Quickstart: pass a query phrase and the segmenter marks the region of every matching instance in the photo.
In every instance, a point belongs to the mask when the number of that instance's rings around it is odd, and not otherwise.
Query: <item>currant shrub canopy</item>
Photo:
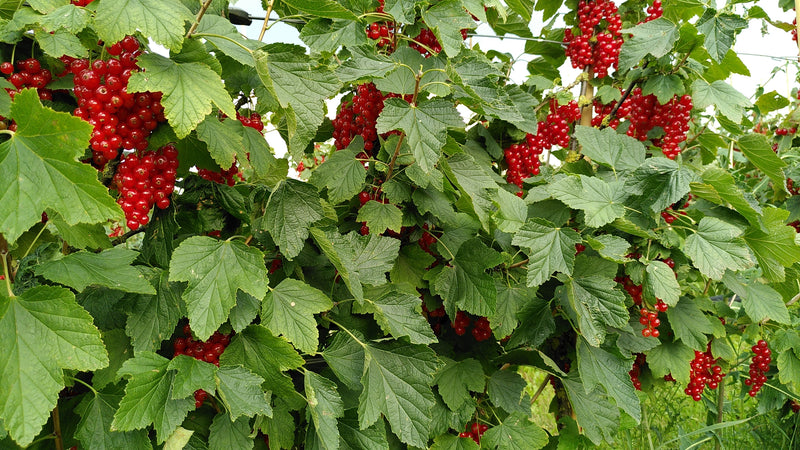
[[[782,39],[796,39],[795,26],[769,17],[755,0],[715,7],[699,1],[649,1],[346,0],[265,0],[262,41],[243,37],[231,21],[227,0],[0,0],[0,349],[0,443],[15,448],[243,448],[452,448],[533,449],[551,446],[614,445],[626,424],[641,422],[644,393],[676,383],[688,397],[706,402],[722,428],[724,396],[752,397],[761,414],[800,405],[800,292],[800,215],[797,92],[738,92],[728,78],[750,73],[733,48],[738,34],[755,21]],[[546,430],[531,418],[532,391],[519,371],[527,367],[545,373],[555,392],[558,428]],[[482,50],[472,35],[484,23],[499,38],[524,38],[528,76],[518,84],[508,76],[518,61],[506,53]],[[304,45],[275,41],[274,21],[296,27]],[[278,157],[263,135],[274,129],[289,151]],[[576,68],[576,79],[561,79],[560,66]],[[779,2],[790,18],[793,2]]]

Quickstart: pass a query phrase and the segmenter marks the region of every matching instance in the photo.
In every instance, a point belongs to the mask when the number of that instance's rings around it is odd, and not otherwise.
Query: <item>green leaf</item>
[[[582,242],[580,235],[570,228],[561,228],[543,219],[534,218],[528,221],[514,236],[512,243],[525,249],[529,258],[528,267],[527,285],[531,287],[540,285],[551,277],[553,272],[558,271],[570,275],[574,266],[575,254],[575,245]]]
[[[111,431],[111,425],[121,397],[118,393],[101,393],[87,394],[77,407],[76,411],[81,417],[74,436],[81,442],[81,447],[90,450],[118,449],[147,450],[152,448],[150,441],[145,430],[122,432]]]
[[[127,337],[122,329],[116,328],[102,333],[102,337],[104,345],[109,355],[109,365],[102,369],[95,371],[92,378],[92,386],[99,390],[103,389],[108,385],[118,382],[122,377],[117,375],[118,371],[126,360],[133,356],[133,352],[130,343],[130,339]]]
[[[625,207],[624,202],[628,195],[624,183],[617,181],[609,183],[596,177],[589,177],[582,175],[566,177],[549,185],[549,191],[554,197],[572,208],[584,211],[587,225],[591,227],[600,227],[612,222],[625,214]]]
[[[492,276],[485,271],[498,265],[503,261],[499,253],[483,244],[479,239],[475,238],[468,241],[461,246],[450,266],[445,267],[435,281],[435,290],[444,300],[446,310],[453,318],[457,310],[464,310],[473,314],[484,316],[493,314],[496,306],[496,290]]]
[[[654,212],[660,212],[679,200],[689,192],[689,184],[693,177],[692,172],[680,166],[674,161],[664,158],[649,158],[640,166],[634,172],[626,182],[626,190],[633,195],[639,196],[638,201],[641,211],[650,210]]]
[[[602,441],[613,442],[613,435],[619,427],[619,411],[602,394],[597,387],[588,394],[582,383],[574,379],[562,379],[564,386],[573,409],[576,413],[578,424],[582,427],[585,434],[596,445],[600,445]]]
[[[379,133],[384,133],[394,130],[402,130],[405,134],[416,161],[424,172],[430,172],[438,162],[442,147],[446,144],[447,127],[463,128],[464,124],[454,105],[449,101],[439,98],[421,101],[415,106],[401,99],[394,98],[385,100],[384,108],[378,118],[376,125]]]
[[[76,34],[84,29],[88,25],[90,18],[88,10],[69,4],[60,7],[48,13],[44,16],[39,21],[43,28],[49,31],[55,31],[61,28],[65,29],[71,33]]]
[[[262,310],[262,323],[274,333],[286,337],[297,348],[304,352],[312,354],[317,352],[319,334],[314,314],[328,310],[333,306],[333,302],[321,291],[301,281],[287,278],[267,294],[263,301]]]
[[[549,302],[543,299],[531,295],[531,299],[520,299],[520,302],[524,304],[516,315],[522,325],[515,329],[508,342],[509,347],[514,347],[522,345],[537,347],[543,343],[545,339],[555,331],[556,327],[551,307]]]
[[[187,281],[188,285],[183,295],[192,329],[200,339],[206,340],[220,325],[226,321],[230,310],[236,304],[236,293],[239,288],[257,298],[262,298],[267,292],[267,272],[262,253],[257,248],[249,247],[240,241],[221,241],[207,236],[195,236],[186,240],[174,251],[170,266],[169,281]]]
[[[692,260],[695,266],[707,277],[717,280],[721,279],[726,269],[737,270],[743,270],[753,266],[748,248],[741,237],[742,231],[735,226],[713,217],[705,217],[699,222],[697,232],[687,238],[684,247],[684,251]]]
[[[287,407],[285,402],[276,400],[272,417],[261,417],[257,418],[256,423],[260,423],[260,428],[264,434],[270,436],[270,445],[273,450],[278,449],[292,449],[294,442],[295,427],[294,418]]]
[[[621,49],[619,60],[619,70],[623,71],[631,68],[638,64],[646,55],[650,54],[656,58],[660,58],[670,52],[679,35],[679,31],[675,24],[664,18],[661,18],[640,24],[632,28],[623,29],[623,32],[633,34],[632,38],[626,40]]]
[[[112,247],[111,242],[106,233],[102,224],[86,224],[80,223],[73,225],[68,225],[59,214],[51,214],[48,223],[54,226],[61,238],[69,244],[69,246],[80,249],[90,248],[93,249],[107,249]]]
[[[752,104],[745,96],[723,81],[717,80],[710,84],[703,79],[697,79],[692,84],[692,95],[694,102],[694,108],[698,110],[703,110],[711,105],[715,105],[720,113],[735,123],[740,125],[744,109],[752,106]]]
[[[371,233],[378,234],[382,234],[388,229],[400,233],[402,226],[402,212],[397,206],[390,203],[384,203],[374,200],[370,200],[360,208],[357,218],[357,222],[365,222]]]
[[[512,370],[498,370],[491,375],[488,381],[487,390],[489,397],[493,404],[502,408],[509,413],[513,413],[530,414],[530,398],[524,391],[527,385],[524,379],[516,372]]]
[[[172,398],[177,399],[188,397],[194,393],[197,389],[202,389],[209,393],[213,393],[216,389],[215,380],[215,374],[217,370],[216,365],[182,354],[173,358],[167,367],[168,369],[177,371],[173,381]]]
[[[422,17],[424,21],[433,32],[440,43],[445,54],[450,57],[456,57],[464,47],[464,39],[461,33],[461,29],[471,29],[476,27],[475,23],[469,14],[464,8],[460,0],[446,0],[435,4],[428,9],[422,11]]]
[[[169,274],[163,270],[154,281],[157,289],[156,295],[143,295],[136,297],[136,301],[132,303],[125,329],[126,334],[130,337],[135,351],[156,351],[161,347],[161,342],[171,337],[176,324],[185,314],[185,308],[181,300],[180,291],[177,285],[168,281]]]
[[[363,23],[357,21],[334,19],[316,18],[309,21],[302,29],[299,38],[315,53],[332,53],[337,50],[340,46],[351,48],[368,43],[368,38],[365,32]]]
[[[548,435],[542,428],[531,421],[527,414],[515,413],[509,416],[501,423],[488,429],[481,439],[481,445],[492,449],[503,450],[536,450],[545,447],[548,442]]]
[[[764,135],[751,133],[743,136],[738,140],[738,144],[741,151],[754,166],[766,174],[772,180],[775,185],[783,186],[785,177],[782,169],[788,165],[772,150],[771,144]]]
[[[361,191],[365,182],[367,172],[361,162],[356,159],[357,154],[363,151],[363,139],[358,135],[348,148],[334,152],[321,164],[314,171],[310,181],[318,186],[328,187],[328,199],[333,203],[339,203],[350,199]]]
[[[725,285],[738,296],[742,298],[742,306],[749,317],[755,322],[762,322],[770,319],[783,324],[791,324],[791,318],[787,307],[783,300],[782,296],[774,289],[767,285],[752,281],[746,280],[727,271],[722,280]]]
[[[323,218],[319,197],[315,188],[307,183],[292,179],[286,179],[279,184],[271,194],[268,201],[264,218],[264,226],[279,246],[283,255],[291,260],[299,254],[309,234],[309,226],[315,222]]]
[[[338,2],[331,0],[307,0],[302,1],[296,0],[282,0],[285,4],[311,15],[326,18],[341,19],[356,20],[357,16],[352,12],[346,9]]]
[[[306,370],[304,380],[305,395],[308,400],[308,411],[313,421],[316,434],[323,448],[335,450],[339,448],[340,439],[337,418],[344,416],[344,407],[335,383],[327,378]]]
[[[760,227],[760,220],[762,213],[762,209],[752,197],[748,198],[745,194],[736,184],[736,182],[732,175],[725,170],[719,167],[711,167],[702,173],[702,184],[698,182],[691,183],[691,188],[694,195],[714,203],[720,205],[732,208],[746,218],[752,225]]]
[[[333,336],[329,343],[328,347],[322,352],[322,356],[336,375],[345,385],[351,389],[356,390],[361,388],[360,379],[363,373],[364,367],[365,356],[363,347],[351,336],[343,332],[339,332]],[[355,334],[361,339],[364,339],[356,330]]]
[[[216,372],[216,379],[217,391],[232,420],[242,416],[252,416],[257,414],[271,416],[272,410],[269,400],[270,394],[263,391],[261,385],[265,379],[240,366],[221,366]]]
[[[470,358],[458,361],[441,358],[445,360],[446,364],[440,368],[435,377],[435,382],[438,386],[438,391],[448,408],[456,412],[465,402],[471,398],[470,391],[475,392],[483,392],[486,382],[483,370],[480,363],[477,360]]]
[[[748,21],[743,18],[736,15],[727,13],[719,14],[712,8],[708,8],[696,24],[697,28],[704,36],[704,47],[709,53],[712,58],[720,64],[732,46],[736,35],[741,30],[748,27]]]
[[[227,412],[226,414],[217,414],[213,419],[209,429],[209,450],[225,450],[234,449],[249,450],[253,448],[255,443],[253,438],[250,436],[251,430],[249,423],[249,418],[239,418],[234,421]]]
[[[394,433],[404,443],[418,447],[425,447],[428,439],[430,423],[430,411],[435,402],[430,386],[437,366],[436,354],[428,347],[395,341],[381,343],[371,343],[364,346],[365,360],[361,382],[363,389],[359,397],[359,424],[361,429],[368,427],[377,421],[381,413],[386,417]]]
[[[406,24],[414,23],[415,19],[415,2],[411,0],[389,0],[385,2],[384,8],[384,12],[392,16],[397,21]]]
[[[497,299],[495,314],[488,317],[495,337],[501,339],[509,335],[517,328],[518,322],[518,312],[523,305],[527,306],[528,302],[536,302],[536,290],[520,284],[509,286],[505,283],[496,281]]]
[[[443,434],[435,438],[433,444],[430,448],[430,450],[471,450],[480,449],[479,445],[470,438],[463,438],[450,434]]]
[[[423,279],[427,271],[426,269],[435,261],[434,257],[423,250],[416,244],[404,245],[400,250],[397,260],[390,272],[390,279],[392,283],[403,283],[411,285],[417,288],[427,287],[427,283]]]
[[[324,119],[324,101],[338,93],[341,84],[329,67],[324,65],[319,65],[307,56],[303,47],[286,44],[271,44],[255,52],[256,68],[259,77],[264,85],[278,100],[283,108],[290,108],[295,121],[289,128],[289,139],[288,146],[291,154],[298,158],[307,144],[316,134],[317,129]]]
[[[183,421],[189,411],[195,409],[194,398],[173,399],[172,391],[175,372],[167,369],[170,361],[160,355],[150,352],[139,352],[135,358],[126,360],[119,372],[120,375],[130,377],[125,389],[125,393],[115,414],[111,429],[117,431],[131,431],[137,429],[142,429],[153,424],[157,434],[158,443],[164,442],[169,436]]]
[[[220,15],[212,14],[205,14],[197,27],[196,34],[200,34],[202,38],[210,43],[225,54],[240,63],[251,67],[255,66],[255,62],[253,51],[263,46],[263,42],[244,38],[230,21]]]
[[[67,289],[50,286],[37,286],[16,297],[7,297],[4,291],[0,291],[0,351],[0,418],[12,439],[21,445],[29,445],[50,417],[50,412],[56,405],[59,393],[64,386],[64,369],[82,371],[97,370],[108,365],[108,357],[98,330],[93,326],[91,316],[75,302],[75,296]]]
[[[380,325],[382,330],[398,339],[406,336],[412,344],[430,344],[438,341],[425,317],[421,313],[420,297],[406,293],[392,290],[385,294],[380,295],[373,299],[366,299],[374,315],[376,322]]]
[[[783,281],[785,277],[785,267],[789,267],[800,260],[800,246],[795,242],[796,232],[792,227],[785,225],[789,214],[786,210],[775,208],[766,208],[763,213],[763,229],[755,224],[747,229],[744,235],[744,239],[755,256],[764,276],[771,281]]]
[[[186,429],[179,425],[169,436],[164,442],[163,450],[181,450],[187,448],[195,432],[196,431]]]
[[[88,56],[88,52],[81,42],[80,39],[71,32],[65,29],[59,29],[53,32],[49,32],[42,30],[38,30],[33,34],[42,51],[54,58],[59,58],[65,55],[75,58],[84,58]]]
[[[642,95],[647,95],[654,94],[659,103],[663,105],[667,104],[673,97],[683,95],[685,91],[682,80],[679,76],[671,74],[669,75],[657,75],[650,78],[642,85]]]
[[[47,13],[52,11],[60,6],[63,6],[66,2],[66,0],[32,0],[27,3],[34,9],[39,12],[43,13]]]
[[[261,310],[261,301],[253,296],[242,291],[237,291],[237,300],[236,304],[231,310],[229,320],[234,331],[240,332],[251,323],[252,323]]]
[[[354,231],[344,236],[334,231],[326,232],[320,229],[312,228],[311,233],[316,243],[334,266],[350,291],[359,303],[364,302],[364,297],[362,284],[377,286],[387,283],[386,274],[392,268],[393,262],[398,256],[400,241],[392,238],[370,234],[366,236],[360,236]]]
[[[602,130],[592,127],[577,125],[573,134],[582,146],[582,153],[598,163],[617,170],[633,170],[640,166],[645,160],[645,149],[643,144],[636,139],[626,135],[618,133],[610,127]]]
[[[690,362],[694,357],[694,351],[681,342],[676,341],[671,343],[665,342],[649,351],[648,354],[648,364],[655,377],[661,377],[670,374],[682,385],[689,383],[690,373]]]
[[[360,46],[362,47],[351,48],[351,58],[343,62],[336,70],[336,74],[341,81],[346,82],[350,82],[371,77],[379,78],[398,67],[398,63],[392,60],[388,57],[374,51],[371,46]]]
[[[139,254],[134,251],[119,247],[115,247],[99,253],[92,253],[84,251],[73,253],[61,259],[46,262],[37,267],[36,274],[44,277],[52,281],[66,285],[82,292],[88,285],[99,285],[122,291],[146,294],[156,294],[155,290],[135,267],[130,265]]]
[[[625,359],[594,346],[585,344],[582,340],[577,343],[578,365],[579,372],[587,394],[599,386],[603,388],[610,397],[614,399],[617,405],[638,422],[641,420],[641,408],[639,400],[631,383],[629,374],[631,363],[630,359]]]
[[[190,11],[179,1],[147,0],[103,0],[98,3],[94,24],[100,39],[109,43],[114,43],[120,41],[128,35],[132,35],[139,31],[157,43],[176,51],[180,50],[185,32],[184,23],[194,18]],[[141,55],[140,64],[143,57],[149,55]]]
[[[459,153],[448,159],[443,168],[449,180],[458,187],[461,192],[466,193],[471,201],[474,211],[484,228],[488,230],[491,226],[489,218],[494,205],[486,187],[493,187],[496,183],[487,170],[466,153]],[[442,205],[436,209],[451,208],[449,200],[447,205]]]
[[[708,342],[708,338],[705,334],[710,334],[714,331],[708,318],[703,313],[695,302],[688,298],[683,298],[681,301],[667,310],[667,316],[676,338],[678,338],[691,348],[695,350],[704,351]]]
[[[212,110],[212,104],[217,108],[230,117],[235,117],[236,113],[231,98],[225,90],[220,76],[205,64],[193,62],[185,63],[177,63],[167,58],[154,53],[147,53],[138,57],[138,63],[144,71],[132,74],[128,86],[128,92],[158,91],[163,93],[162,103],[165,116],[174,130],[178,138],[185,138]],[[150,0],[126,0],[130,1],[152,1]],[[102,4],[111,4],[107,0]]]
[[[363,430],[360,429],[357,417],[354,410],[346,411],[345,417],[339,420],[340,442],[340,448],[343,450],[388,450],[389,446],[387,440],[385,424],[383,421],[377,423]]]
[[[292,346],[283,339],[273,336],[268,329],[260,325],[250,325],[241,332],[234,335],[229,345],[220,357],[220,366],[241,365],[265,379],[264,387],[273,391],[276,395],[289,402],[296,393],[290,379],[281,372],[300,368],[305,362]]]
[[[15,96],[10,115],[17,123],[17,130],[10,139],[0,144],[0,232],[8,242],[13,244],[22,233],[41,220],[41,212],[48,208],[57,211],[68,224],[104,222],[109,219],[122,216],[121,211],[106,189],[97,179],[97,173],[95,169],[78,161],[88,144],[92,126],[79,118],[42,107],[35,90],[29,89],[20,92]]]
[[[673,270],[662,261],[650,261],[646,268],[644,286],[646,295],[650,298],[662,299],[668,306],[674,306],[679,300],[681,290]]]
[[[210,114],[201,122],[197,126],[197,135],[200,140],[206,143],[209,152],[215,162],[223,168],[228,168],[232,166],[237,156],[243,160],[245,156],[241,150],[243,149],[243,139],[240,129],[242,127],[241,122],[229,119],[221,122],[216,114]]]
[[[631,244],[626,240],[618,236],[607,234],[602,235],[592,236],[586,239],[590,246],[600,254],[600,256],[611,261],[621,263],[626,261],[626,256],[629,252]]]
[[[773,90],[760,96],[755,103],[762,115],[765,115],[773,111],[779,110],[789,105],[789,100]]]
[[[589,277],[569,278],[564,283],[568,301],[577,314],[579,329],[588,343],[596,347],[604,342],[607,332],[607,327],[624,328],[628,322],[629,315],[625,305],[625,295],[616,289],[617,283],[609,278],[594,275]]]

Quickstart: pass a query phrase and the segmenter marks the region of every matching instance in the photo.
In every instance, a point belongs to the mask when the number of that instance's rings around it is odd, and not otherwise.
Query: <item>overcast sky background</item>
[[[750,71],[750,76],[734,75],[728,80],[732,86],[753,100],[752,96],[758,87],[763,85],[766,93],[773,90],[789,98],[792,89],[800,86],[797,80],[797,67],[792,60],[780,58],[793,57],[798,54],[798,46],[791,38],[791,34],[766,24],[767,35],[761,35],[765,22],[761,20],[753,20],[748,29],[742,31],[736,38],[734,49]],[[526,62],[530,55],[524,55],[524,41],[508,39],[473,37],[473,44],[479,44],[484,51],[492,49],[510,54],[519,60],[515,65],[511,76],[513,81],[520,83],[527,77]],[[264,42],[289,42],[303,45],[298,36],[297,30],[287,25],[279,23],[272,26],[264,35]],[[777,6],[778,1],[758,2],[772,20],[791,23],[794,17],[792,11],[784,12]],[[231,6],[247,11],[252,17],[263,17],[264,13],[261,0],[239,0]],[[285,153],[285,145],[274,128],[268,127],[267,139],[279,156]],[[254,20],[251,26],[239,26],[239,31],[250,39],[257,39],[264,21]],[[538,36],[543,22],[541,12],[535,12],[530,26],[533,34]],[[578,72],[567,63],[561,70],[563,80],[567,83],[577,77]],[[488,24],[482,24],[475,30],[475,34],[494,35]],[[335,112],[335,103],[328,106],[331,117]]]

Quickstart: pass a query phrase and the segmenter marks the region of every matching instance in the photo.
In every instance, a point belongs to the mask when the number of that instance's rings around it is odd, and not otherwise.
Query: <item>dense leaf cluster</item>
[[[798,115],[773,113],[798,102],[771,91],[749,100],[725,80],[748,71],[731,48],[740,29],[767,16],[753,1],[717,9],[698,1],[664,2],[661,18],[650,17],[646,1],[630,0],[618,5],[622,42],[615,72],[596,80],[590,66],[571,84],[556,69],[566,62],[562,39],[576,24],[575,1],[413,0],[317,0],[265,2],[264,8],[295,26],[305,46],[244,39],[229,20],[227,0],[98,0],[73,4],[66,0],[0,1],[0,56],[4,62],[34,58],[54,74],[65,74],[64,58],[108,59],[108,47],[130,36],[167,47],[169,54],[147,50],[136,59],[140,71],[130,74],[127,91],[160,93],[164,119],[149,138],[149,152],[172,143],[179,156],[171,202],[154,210],[141,228],[121,234],[124,218],[114,180],[121,154],[99,171],[90,164],[93,125],[71,113],[78,105],[71,76],[55,76],[44,99],[32,88],[7,95],[15,86],[0,78],[0,257],[0,445],[51,448],[52,442],[83,448],[430,448],[527,449],[612,443],[624,420],[642,421],[638,390],[673,382],[688,386],[697,353],[738,381],[745,396],[750,344],[767,339],[775,357],[757,369],[771,395],[763,409],[778,409],[800,395],[799,238],[800,201],[786,181],[800,178],[800,154],[794,146]],[[635,138],[626,133],[632,122],[613,116],[633,89],[660,102],[691,95],[688,132],[665,157],[660,146],[666,130],[656,125]],[[575,100],[584,113],[559,126],[567,141],[543,153],[540,170],[509,184],[505,149],[535,135],[551,109]],[[344,105],[364,83],[374,83],[373,132],[351,132],[347,147],[334,150],[335,98],[344,93]],[[561,431],[552,435],[530,420],[530,399],[519,366],[545,370],[556,391]],[[484,52],[463,35],[484,23],[497,34],[528,38],[529,76],[521,85],[508,78],[515,61],[502,52]],[[177,353],[173,342],[207,342],[214,334],[230,336],[229,344],[209,361]],[[287,145],[288,155],[276,157],[260,130],[232,118],[263,117]],[[640,307],[655,313],[660,333],[642,333]],[[391,35],[370,39],[370,23],[390,24]],[[595,99],[609,117],[591,125]],[[198,409],[193,396],[200,389],[209,395]],[[459,438],[470,423],[485,431]],[[289,167],[303,163],[301,176],[289,176]],[[550,20],[564,10],[566,25]],[[535,13],[545,24],[528,27]],[[479,333],[464,333],[473,321]]]

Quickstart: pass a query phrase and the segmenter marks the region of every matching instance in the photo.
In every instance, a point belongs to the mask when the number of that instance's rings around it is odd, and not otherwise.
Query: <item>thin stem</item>
[[[592,76],[592,65],[587,65],[584,71],[585,78],[582,82],[580,101],[586,102],[581,111],[580,125],[585,126],[591,126],[592,112],[592,100],[594,92],[593,85],[591,84]]]
[[[800,292],[797,293],[799,294],[797,294],[788,302],[786,304],[787,307],[792,305],[800,300]]]
[[[532,397],[530,402],[531,404],[535,403],[535,402],[544,390],[548,384],[553,375],[549,374],[548,374],[540,385],[537,390]]]
[[[226,40],[238,46],[249,53],[253,54],[253,51],[242,44],[231,38],[226,36],[210,33],[204,33],[195,33],[194,36],[197,37],[209,37],[221,39]]]
[[[61,432],[59,409],[57,404],[51,413],[53,421],[53,429],[55,437],[55,446],[56,450],[64,450],[63,440]]]
[[[342,325],[330,318],[327,315],[323,316],[327,321],[335,325],[340,329],[348,334],[355,341],[360,345],[365,348],[366,348],[366,344],[364,343],[355,336],[352,332]]]
[[[725,394],[724,392],[725,382],[719,384],[718,389],[717,408],[717,412],[716,423],[718,424],[722,423],[724,410],[723,412]],[[716,437],[715,449],[720,450],[721,446],[721,440],[717,435]]]
[[[214,0],[206,0],[199,11],[194,23],[192,25],[185,36],[186,39],[190,38],[197,28],[202,18],[213,1]]]
[[[529,259],[527,258],[523,260],[516,263],[514,263],[508,266],[508,269],[512,269],[524,266],[526,264],[529,262]]]
[[[80,379],[73,377],[64,377],[70,380],[75,381],[83,385],[93,392],[95,396],[99,394],[98,393],[91,385]]]
[[[711,279],[709,278],[706,283],[703,291],[703,295],[707,295],[708,292],[710,287],[711,281]]]
[[[23,259],[28,256],[34,247],[34,246],[46,228],[46,224],[43,224],[42,228],[40,230],[24,254],[19,260]]]
[[[7,251],[3,251],[0,255],[0,258],[2,258],[3,264],[4,277],[5,279],[7,290],[9,297],[15,297],[15,296],[11,287],[11,281],[9,272],[8,265]]]
[[[269,0],[265,16],[266,19],[270,19],[269,18],[273,9],[274,4],[274,0]],[[258,40],[261,41],[263,38],[266,32],[268,25],[269,20],[265,20],[261,30],[259,36]]]

